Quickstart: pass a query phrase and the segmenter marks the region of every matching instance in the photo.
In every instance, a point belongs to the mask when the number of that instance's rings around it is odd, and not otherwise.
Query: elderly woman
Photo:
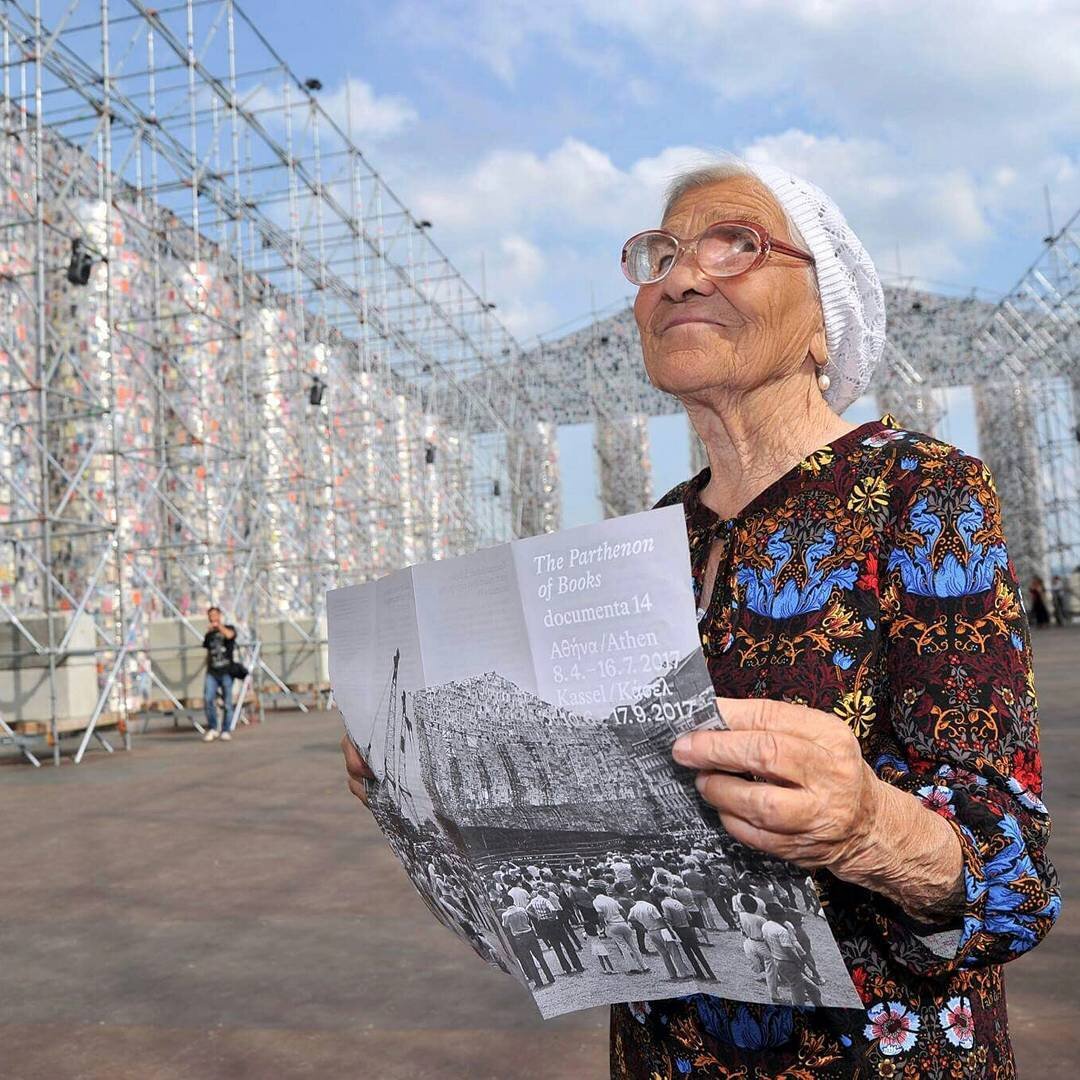
[[[698,788],[734,839],[809,868],[865,1011],[741,1003],[704,995],[616,1007],[612,1012],[611,1076],[644,1080],[690,1077],[1013,1076],[1001,964],[1033,947],[1051,927],[1059,910],[1056,876],[1044,853],[1051,823],[1043,804],[1029,633],[1013,566],[1007,556],[994,486],[983,463],[928,435],[900,429],[889,415],[856,427],[840,415],[865,389],[884,346],[884,303],[872,262],[834,204],[819,189],[776,168],[726,163],[685,174],[671,188],[660,227],[631,237],[623,251],[623,270],[638,289],[635,309],[649,378],[682,401],[708,453],[710,467],[660,500],[685,508],[703,647],[729,730],[684,736],[672,749],[676,760],[699,771]],[[362,795],[363,765],[346,743],[353,790]]]
[[[777,168],[727,163],[691,172],[674,181],[659,228],[635,235],[624,246],[623,271],[638,288],[635,312],[650,380],[681,400],[708,453],[710,467],[660,500],[685,509],[704,651],[729,731],[694,733],[674,746],[675,760],[699,770],[698,788],[734,839],[812,870],[830,924],[867,1012],[754,1005],[703,996],[612,1010],[613,1077],[1012,1076],[1015,1071],[1008,1032],[1001,964],[1033,947],[1051,927],[1059,910],[1056,875],[1044,852],[1051,825],[1044,806],[1028,628],[990,474],[980,461],[930,436],[901,429],[890,416],[857,426],[839,415],[864,391],[884,345],[884,298],[872,262],[832,201],[817,188]]]

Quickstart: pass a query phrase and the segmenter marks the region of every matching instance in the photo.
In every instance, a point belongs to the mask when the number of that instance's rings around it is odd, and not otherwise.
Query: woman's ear
[[[812,336],[807,347],[807,354],[816,368],[822,368],[828,361],[828,353],[826,336],[823,324]]]

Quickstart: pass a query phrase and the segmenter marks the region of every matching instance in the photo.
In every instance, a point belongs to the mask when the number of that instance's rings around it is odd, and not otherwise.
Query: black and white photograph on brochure
[[[807,873],[733,840],[698,795],[691,772],[674,763],[670,746],[683,732],[724,726],[696,635],[682,521],[672,511],[654,511],[408,569],[382,581],[329,593],[332,679],[350,737],[377,774],[371,784],[377,820],[429,908],[485,960],[513,974],[528,988],[544,1017],[615,1002],[710,992],[743,1001],[852,1006],[855,992]]]

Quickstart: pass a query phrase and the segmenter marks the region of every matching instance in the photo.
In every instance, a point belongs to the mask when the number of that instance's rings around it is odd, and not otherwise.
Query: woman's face
[[[789,376],[806,366],[808,352],[820,363],[826,355],[822,308],[812,285],[812,266],[793,257],[774,252],[755,270],[734,278],[710,279],[702,273],[692,255],[684,255],[660,283],[640,287],[634,305],[647,374],[656,387],[678,396],[691,395],[714,387],[741,393]],[[721,220],[750,220],[763,226],[775,239],[792,243],[782,212],[766,187],[750,177],[737,177],[688,192],[675,206],[663,222],[663,228],[686,240],[698,236],[708,225]]]

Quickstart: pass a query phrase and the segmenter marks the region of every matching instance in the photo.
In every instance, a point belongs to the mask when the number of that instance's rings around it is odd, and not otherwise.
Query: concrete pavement
[[[194,735],[166,730],[140,737],[131,754],[90,753],[83,765],[35,770],[7,759],[0,766],[0,1075],[9,1080],[193,1080],[337,1077],[587,1080],[607,1076],[606,1010],[593,1010],[544,1023],[529,999],[504,977],[488,970],[429,916],[370,820],[345,788],[336,715],[280,716],[238,734],[232,743],[200,744]],[[1047,800],[1056,821],[1051,849],[1067,895],[1062,919],[1046,944],[1007,967],[1011,1022],[1021,1076],[1072,1077],[1080,1066],[1080,921],[1073,902],[1080,873],[1080,629],[1036,634],[1037,685],[1041,699]]]

